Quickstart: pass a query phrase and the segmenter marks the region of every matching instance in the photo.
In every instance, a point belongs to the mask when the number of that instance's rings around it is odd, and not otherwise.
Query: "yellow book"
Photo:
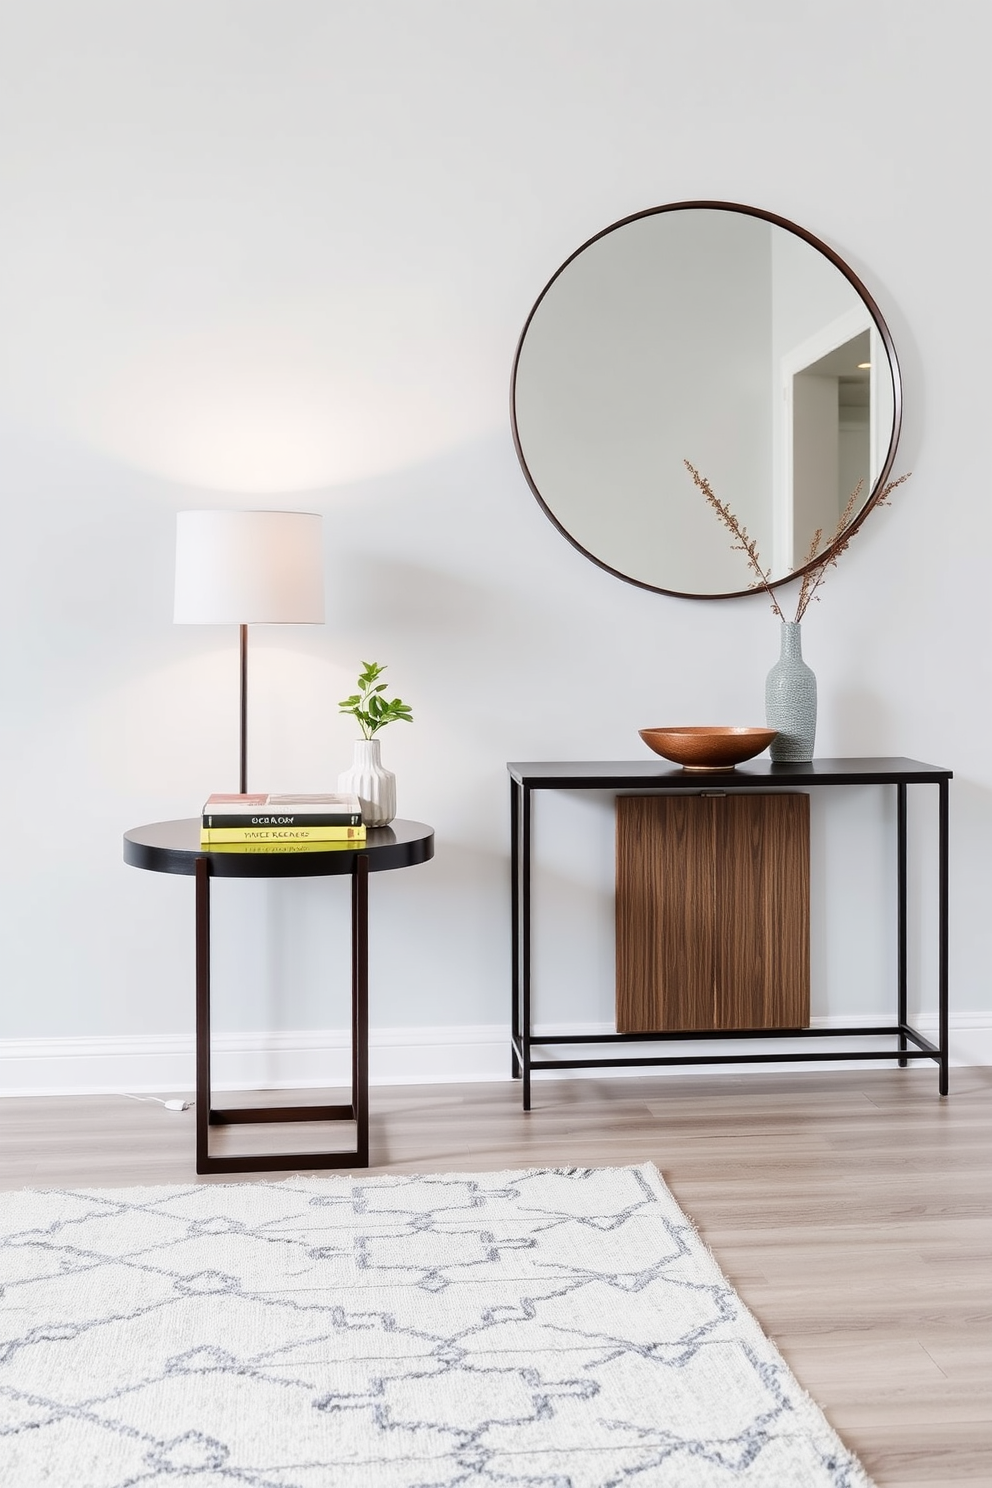
[[[201,846],[213,846],[217,844],[257,843],[328,842],[360,842],[366,839],[366,829],[364,825],[314,825],[310,826],[277,826],[201,827]]]
[[[361,851],[365,844],[364,840],[350,841],[258,842],[218,843],[209,844],[201,842],[203,850],[211,853],[258,854],[287,854],[347,851],[354,852]]]

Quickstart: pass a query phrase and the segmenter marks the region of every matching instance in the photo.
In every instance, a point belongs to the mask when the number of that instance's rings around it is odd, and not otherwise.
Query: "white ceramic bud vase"
[[[396,792],[395,775],[381,765],[379,738],[355,740],[353,767],[338,776],[338,792],[354,794],[360,799],[364,824],[369,827],[386,825],[394,819],[396,812]]]
[[[807,762],[812,761],[817,717],[817,690],[815,674],[802,659],[801,628],[799,622],[783,622],[781,626],[781,653],[779,661],[770,670],[766,683],[766,719],[768,727],[778,731],[769,748],[773,762]]]

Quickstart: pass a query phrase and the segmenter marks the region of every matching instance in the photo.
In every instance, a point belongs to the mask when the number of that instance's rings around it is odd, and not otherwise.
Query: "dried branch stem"
[[[689,461],[685,460],[685,465],[697,487],[735,539],[732,549],[744,552],[755,577],[751,587],[755,589],[763,589],[771,600],[774,611],[783,622],[785,617],[771,587],[769,575],[762,565],[756,544],[728,506],[716,496],[709,482]]]
[[[818,591],[829,569],[835,566],[839,558],[847,549],[856,531],[849,531],[850,524],[857,508],[864,485],[862,479],[852,493],[840,517],[829,547],[816,562],[823,536],[822,528],[816,528],[803,562],[803,571],[795,615],[795,623],[801,622],[812,600],[819,600]],[[733,549],[744,552],[755,579],[750,587],[766,592],[776,614],[784,622],[785,616],[773,591],[769,573],[762,565],[756,544],[728,506],[715,495],[709,481],[686,459],[685,465],[697,487],[734,538]],[[909,478],[911,471],[885,484],[873,505],[888,505],[893,492]]]

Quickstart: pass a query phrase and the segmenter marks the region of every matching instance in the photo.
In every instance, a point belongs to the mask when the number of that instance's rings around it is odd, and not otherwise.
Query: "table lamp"
[[[177,513],[175,600],[174,622],[186,624],[238,624],[240,633],[240,793],[247,793],[247,633],[249,624],[321,624],[324,620],[322,521],[320,514],[278,511],[202,510]]]

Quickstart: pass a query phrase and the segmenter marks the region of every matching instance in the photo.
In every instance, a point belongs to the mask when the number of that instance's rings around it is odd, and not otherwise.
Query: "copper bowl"
[[[691,726],[687,727],[658,727],[638,730],[640,737],[657,754],[680,765],[687,771],[703,772],[732,770],[736,764],[759,755],[776,736],[776,729],[718,726]]]

